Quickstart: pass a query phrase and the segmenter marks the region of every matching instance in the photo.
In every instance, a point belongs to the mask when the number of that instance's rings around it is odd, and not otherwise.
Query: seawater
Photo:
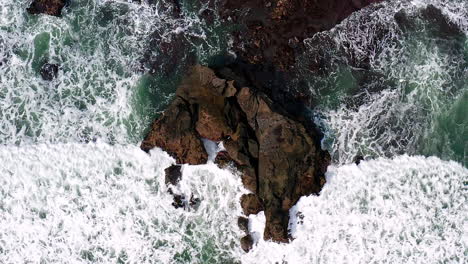
[[[317,122],[322,124],[326,133],[325,144],[336,161],[341,164],[353,161],[357,155],[371,158],[382,156],[391,157],[396,154],[420,154],[428,156],[434,155],[447,160],[455,160],[468,166],[468,38],[468,4],[465,0],[456,1],[390,1],[363,10],[354,14],[330,31],[320,33],[304,41],[310,50],[322,47],[316,45],[322,38],[331,39],[336,48],[322,55],[331,62],[329,67],[333,69],[326,77],[312,76],[309,81],[311,89],[318,101]],[[455,36],[449,36],[439,28],[439,22],[430,21],[438,18],[421,18],[421,12],[431,5],[440,10],[447,21],[457,26],[462,34]],[[416,29],[402,31],[395,18],[395,13],[404,11],[410,25]],[[368,69],[348,65],[343,53],[359,62],[368,61]],[[369,80],[360,85],[360,79]],[[352,101],[364,101],[356,105]]]
[[[289,245],[262,241],[263,213],[250,217],[250,230],[257,242],[252,251],[246,254],[240,249],[239,240],[243,235],[237,226],[237,216],[242,215],[238,198],[245,192],[236,170],[221,170],[214,165],[184,166],[182,180],[176,191],[200,198],[201,202],[197,209],[174,209],[164,181],[164,169],[175,161],[160,149],[153,149],[148,155],[137,148],[152,120],[172,98],[178,77],[146,73],[147,69],[138,61],[149,51],[157,55],[158,49],[149,46],[151,34],[157,30],[167,42],[176,34],[183,34],[192,40],[192,47],[201,62],[229,47],[222,28],[208,25],[197,17],[199,6],[183,1],[184,16],[175,19],[158,6],[120,1],[89,0],[73,1],[62,17],[32,16],[25,11],[30,1],[0,1],[0,263],[404,263],[465,263],[467,259],[467,156],[468,148],[467,25],[468,9],[466,1],[396,1],[358,12],[325,34],[357,56],[369,57],[371,68],[382,76],[386,86],[377,93],[369,94],[360,107],[351,107],[346,102],[353,79],[345,63],[327,79],[309,82],[320,101],[315,114],[326,135],[323,145],[332,152],[333,162],[327,174],[327,182],[320,196],[303,197],[291,211],[291,234],[295,238]],[[411,16],[429,4],[435,5],[464,32],[464,37],[456,43],[441,43],[428,35],[429,24],[418,34],[408,36],[400,33],[393,15],[403,8]],[[61,67],[58,78],[49,83],[40,79],[39,68],[45,62],[57,63]],[[380,40],[379,52],[366,48],[382,25],[390,32],[387,39]],[[350,164],[356,155],[364,155],[367,160],[358,165]],[[459,49],[449,53],[444,47],[456,45]]]

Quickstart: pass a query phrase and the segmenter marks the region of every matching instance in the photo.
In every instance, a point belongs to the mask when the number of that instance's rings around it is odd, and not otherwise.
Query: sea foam
[[[30,147],[0,147],[0,237],[0,263],[114,263],[118,262],[143,263],[174,263],[179,262],[218,263],[233,260],[240,252],[239,238],[241,234],[237,224],[236,216],[241,214],[239,198],[243,191],[239,176],[211,165],[187,166],[184,170],[180,188],[188,195],[193,195],[201,200],[197,209],[176,209],[171,205],[172,199],[164,182],[164,168],[174,163],[173,159],[159,149],[152,150],[150,155],[133,146],[112,146],[101,143],[91,144],[77,144],[37,145]]]
[[[404,155],[389,159],[380,158],[375,160],[362,162],[358,165],[330,166],[327,175],[327,183],[319,196],[303,197],[290,212],[294,216],[291,220],[291,229],[294,240],[289,244],[279,244],[260,240],[253,251],[241,257],[244,263],[465,263],[467,259],[466,250],[468,243],[466,232],[468,217],[467,194],[468,169],[455,162],[446,162],[434,157],[426,158],[418,156],[412,157]]]

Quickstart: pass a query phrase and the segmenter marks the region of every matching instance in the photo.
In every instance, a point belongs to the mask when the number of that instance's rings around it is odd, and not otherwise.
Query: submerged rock
[[[146,151],[154,147],[160,147],[175,157],[178,163],[201,164],[206,162],[207,155],[200,138],[205,138],[216,141],[222,141],[226,150],[217,160],[225,163],[230,159],[243,174],[242,180],[246,188],[254,192],[241,197],[241,204],[245,215],[256,214],[265,209],[266,221],[264,238],[282,242],[288,242],[288,231],[289,209],[304,195],[318,193],[325,182],[324,174],[330,161],[328,153],[320,148],[320,134],[310,126],[306,126],[257,89],[244,86],[245,82],[239,79],[231,80],[219,78],[211,68],[196,65],[177,89],[176,98],[161,117],[154,122],[151,130],[140,147]],[[180,201],[174,201],[178,205]]]
[[[41,13],[54,16],[61,16],[62,8],[66,5],[67,1],[65,0],[34,0],[31,4],[29,8],[27,8],[27,11],[31,14],[41,14]]]
[[[354,162],[357,166],[358,165],[362,162],[360,161],[364,161],[364,157],[361,155],[359,155],[354,158]]]
[[[241,25],[241,29],[235,32],[233,48],[236,53],[250,63],[259,64],[272,64],[283,70],[289,70],[295,63],[297,50],[303,47],[303,40],[318,32],[330,29],[354,12],[370,4],[382,0],[273,0],[269,1],[261,0],[224,0],[219,9],[220,15],[224,20]],[[215,0],[203,0],[210,3]]]
[[[422,18],[426,20],[430,24],[432,28],[429,30],[435,35],[441,38],[462,37],[464,36],[463,32],[458,25],[451,21],[447,15],[444,15],[440,9],[431,4],[430,3],[427,7],[422,10],[421,14]]]
[[[43,80],[50,81],[51,81],[54,79],[58,76],[59,66],[56,64],[52,64],[46,63],[41,67],[40,72],[41,75]]]
[[[171,189],[169,189],[169,193],[173,196],[173,199],[172,206],[177,209],[181,208],[186,210],[191,209],[196,209],[200,203],[202,201],[198,198],[193,196],[193,193],[190,197],[190,199],[187,199],[186,195],[173,193]]]

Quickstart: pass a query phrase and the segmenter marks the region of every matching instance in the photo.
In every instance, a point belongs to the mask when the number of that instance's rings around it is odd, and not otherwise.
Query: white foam
[[[134,146],[114,146],[98,143],[85,145],[75,144],[38,145],[27,148],[0,147],[0,252],[0,263],[42,262],[51,263],[81,263],[91,259],[98,263],[115,263],[119,258],[138,263],[202,262],[206,260],[222,262],[240,253],[239,239],[241,233],[237,226],[236,216],[241,214],[239,198],[243,188],[239,177],[212,165],[186,166],[181,183],[188,190],[202,200],[197,210],[176,209],[172,207],[172,196],[168,194],[164,181],[164,169],[175,161],[159,149],[153,149],[150,156]]]
[[[242,257],[243,263],[419,263],[427,262],[432,263],[467,263],[466,249],[468,245],[466,233],[466,222],[468,218],[467,193],[465,185],[468,178],[468,170],[457,163],[442,161],[438,158],[410,157],[405,155],[390,159],[381,158],[371,161],[361,162],[359,166],[352,164],[339,167],[330,167],[327,176],[327,183],[319,196],[302,197],[291,213],[300,212],[301,216],[292,219],[296,221],[292,236],[296,238],[289,244],[279,244],[260,240],[253,250]]]

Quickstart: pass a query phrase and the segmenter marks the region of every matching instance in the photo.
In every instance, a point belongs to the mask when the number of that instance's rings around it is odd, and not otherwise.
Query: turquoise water
[[[329,167],[328,182],[321,196],[303,198],[292,211],[291,232],[295,240],[288,245],[262,241],[264,214],[250,216],[250,231],[258,243],[248,255],[240,249],[239,240],[243,235],[237,226],[236,216],[241,215],[239,197],[246,192],[236,171],[219,169],[214,165],[184,166],[183,179],[175,190],[188,196],[193,195],[201,199],[200,207],[190,210],[174,209],[163,178],[164,169],[175,161],[160,149],[153,149],[149,155],[137,148],[150,124],[171,100],[185,64],[193,53],[198,61],[205,64],[215,55],[229,51],[230,40],[226,35],[230,29],[217,22],[209,25],[196,15],[205,8],[192,1],[183,1],[182,17],[175,18],[156,5],[135,4],[130,1],[74,0],[61,17],[31,16],[25,11],[30,0],[12,1],[0,0],[0,263],[330,263],[421,263],[465,263],[467,258],[466,221],[468,130],[468,23],[467,1],[395,1],[358,12],[332,30],[304,41],[310,50],[317,49],[314,38],[331,38],[334,49],[325,46],[330,63],[328,75],[318,76],[303,70],[316,101],[315,117],[327,135],[323,142],[333,155],[333,165]],[[179,61],[173,61],[176,70],[168,75],[163,72],[166,66],[161,63],[151,75],[149,65],[141,62],[143,57],[158,58],[162,53],[158,43],[175,41],[180,36],[187,41]],[[447,40],[438,36],[433,24],[417,15],[429,2],[440,8],[445,17],[460,27],[461,35]],[[417,30],[403,33],[393,17],[403,8],[416,24]],[[60,64],[58,78],[50,82],[42,81],[39,71],[44,62]],[[346,60],[346,53],[359,61],[369,57],[369,68],[364,71]],[[369,159],[357,166],[351,162],[358,154]],[[160,37],[156,42],[150,40],[155,31]]]

